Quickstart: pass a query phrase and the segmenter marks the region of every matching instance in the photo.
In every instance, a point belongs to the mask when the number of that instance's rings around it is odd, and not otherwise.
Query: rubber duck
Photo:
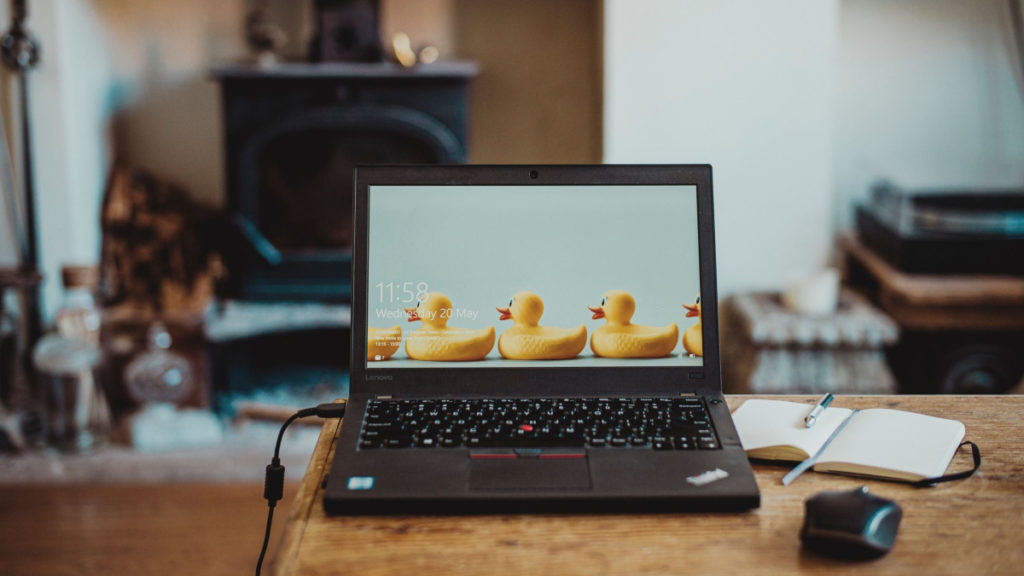
[[[689,354],[697,356],[703,356],[702,329],[701,304],[700,296],[698,295],[693,306],[685,305],[682,306],[687,310],[686,317],[697,317],[698,321],[695,325],[689,328],[683,333],[682,340],[683,347]]]
[[[678,326],[674,323],[661,327],[656,327],[632,324],[631,319],[635,311],[636,303],[632,295],[622,290],[612,290],[605,294],[599,307],[587,307],[593,314],[593,319],[606,318],[606,324],[595,330],[591,338],[590,347],[596,356],[619,358],[651,358],[669,355],[675,347],[679,335]]]
[[[397,325],[390,328],[382,328],[368,327],[367,348],[367,360],[372,361],[381,361],[389,359],[399,348],[402,337],[401,327]]]
[[[553,360],[574,358],[583,350],[587,341],[587,331],[584,325],[573,328],[542,327],[538,325],[544,310],[544,303],[538,295],[525,290],[514,295],[507,307],[495,308],[501,315],[500,320],[512,320],[514,325],[502,333],[498,341],[498,350],[504,358],[519,360]]]
[[[425,294],[415,308],[406,308],[405,312],[410,315],[408,321],[423,321],[423,327],[411,332],[406,339],[405,346],[406,352],[410,358],[418,360],[435,361],[470,361],[484,359],[493,347],[495,342],[495,330],[493,326],[482,329],[469,329],[446,326],[453,312],[452,301],[445,295],[436,291]]]

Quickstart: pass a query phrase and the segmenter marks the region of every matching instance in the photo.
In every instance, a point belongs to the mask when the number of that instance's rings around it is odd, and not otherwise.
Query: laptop
[[[708,165],[464,166],[377,166],[356,168],[350,399],[322,499],[327,514],[735,511],[759,507],[759,491],[721,390],[712,199],[712,170]]]

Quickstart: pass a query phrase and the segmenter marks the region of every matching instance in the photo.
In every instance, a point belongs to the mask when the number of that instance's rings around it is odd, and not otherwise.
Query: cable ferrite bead
[[[284,483],[285,467],[281,465],[279,459],[275,458],[272,463],[266,466],[264,497],[272,508],[283,496],[283,487]]]

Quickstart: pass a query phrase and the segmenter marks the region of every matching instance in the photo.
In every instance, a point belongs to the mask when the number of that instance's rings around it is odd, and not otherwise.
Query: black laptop
[[[406,166],[357,168],[355,179],[355,235],[353,259],[352,355],[349,403],[324,493],[324,508],[330,514],[742,510],[759,506],[759,492],[721,390],[711,172],[708,165],[508,166]]]

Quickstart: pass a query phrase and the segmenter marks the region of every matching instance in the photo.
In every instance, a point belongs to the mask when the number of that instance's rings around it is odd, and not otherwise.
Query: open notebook
[[[824,450],[813,467],[815,471],[842,473],[909,481],[914,481],[942,476],[965,434],[965,426],[958,421],[889,409],[866,409],[854,414],[847,425]],[[812,407],[808,404],[771,400],[749,399],[732,414],[736,427],[745,450],[750,458],[773,460],[802,461],[817,453],[832,434],[853,411],[849,409],[832,407],[825,410],[814,427],[806,429],[803,420]]]

